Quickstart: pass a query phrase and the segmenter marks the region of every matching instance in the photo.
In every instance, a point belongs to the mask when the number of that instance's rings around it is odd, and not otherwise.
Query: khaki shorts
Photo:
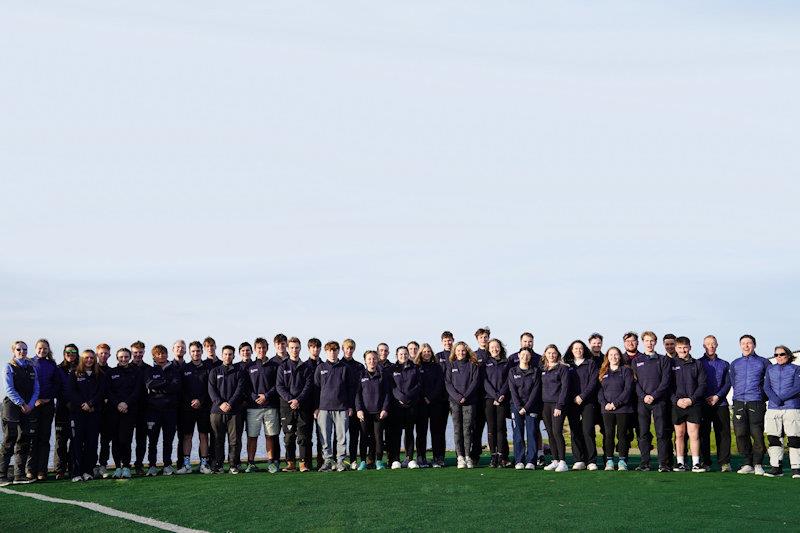
[[[261,433],[262,425],[266,436],[274,436],[279,434],[280,430],[280,423],[279,408],[257,408],[255,409],[247,409],[246,425],[248,438],[257,438]]]
[[[780,437],[783,430],[787,437],[800,437],[800,409],[786,409],[782,410],[778,409],[767,409],[764,421],[764,430],[767,435]]]

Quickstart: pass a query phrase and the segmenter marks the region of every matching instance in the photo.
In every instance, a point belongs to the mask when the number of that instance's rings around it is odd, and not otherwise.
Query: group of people
[[[2,408],[3,447],[0,462],[0,483],[25,483],[47,479],[51,431],[55,425],[55,479],[125,478],[157,475],[158,441],[162,450],[162,475],[222,472],[227,450],[228,473],[255,472],[258,439],[264,433],[268,472],[289,472],[444,467],[446,422],[451,415],[457,468],[477,467],[486,429],[491,467],[567,472],[565,428],[568,424],[575,470],[628,470],[630,447],[635,438],[641,457],[636,470],[650,471],[654,431],[659,472],[706,472],[712,467],[711,434],[713,429],[720,471],[731,471],[731,409],[737,447],[743,462],[737,473],[782,476],[786,436],[792,477],[800,479],[800,367],[792,364],[795,355],[785,346],[776,346],[774,364],[755,353],[755,337],[744,334],[739,341],[741,355],[730,364],[717,356],[717,339],[710,335],[703,340],[704,356],[695,359],[689,338],[666,334],[662,339],[665,354],[656,353],[657,335],[649,330],[641,334],[627,332],[622,347],[603,348],[602,334],[571,342],[563,353],[552,343],[539,354],[534,351],[534,334],[522,333],[518,350],[513,354],[484,327],[475,331],[476,350],[446,331],[441,334],[442,350],[436,353],[430,344],[413,342],[396,348],[393,362],[386,342],[363,353],[363,363],[355,359],[356,342],[307,340],[307,358],[301,358],[302,341],[279,334],[272,339],[276,354],[269,358],[266,338],[223,347],[219,356],[214,338],[191,342],[175,341],[171,359],[165,345],[151,347],[153,365],[144,362],[145,346],[140,340],[115,352],[116,365],[110,367],[111,351],[107,343],[80,352],[75,343],[64,346],[62,362],[56,364],[47,339],[37,340],[32,358],[24,341],[11,343],[12,357],[3,370],[6,393]],[[551,460],[546,462],[540,422],[547,430]],[[199,466],[189,461],[197,433]],[[508,444],[507,419],[512,420],[513,458]],[[602,434],[601,461],[595,442],[596,425]],[[762,468],[765,449],[769,456],[769,470]],[[173,446],[177,436],[177,462],[173,464]],[[286,464],[281,465],[281,432]]]

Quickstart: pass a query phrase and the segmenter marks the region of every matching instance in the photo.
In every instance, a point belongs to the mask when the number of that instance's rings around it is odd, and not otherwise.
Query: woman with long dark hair
[[[484,403],[487,425],[487,434],[491,456],[490,467],[509,467],[509,451],[506,420],[509,416],[509,392],[508,375],[511,366],[508,361],[503,343],[497,339],[491,339],[488,348],[490,356],[484,363],[485,378],[484,383],[485,398]]]
[[[68,387],[72,375],[78,364],[78,347],[71,343],[66,345],[63,350],[63,360],[58,366],[58,371],[59,388],[54,419],[55,423],[55,438],[54,461],[55,479],[61,479],[70,476],[72,467],[71,445],[72,441],[70,422]]]
[[[552,455],[552,462],[543,469],[548,471],[565,472],[569,470],[565,458],[564,419],[566,414],[568,393],[570,388],[569,379],[569,366],[563,362],[561,354],[555,344],[550,344],[546,348],[542,357],[542,388],[543,416],[549,439]]]
[[[575,340],[569,346],[565,355],[565,362],[571,367],[570,378],[571,388],[567,411],[572,442],[572,449],[574,461],[573,470],[597,470],[596,460],[597,454],[595,439],[595,416],[597,404],[598,374],[598,368],[588,348],[582,340]]]

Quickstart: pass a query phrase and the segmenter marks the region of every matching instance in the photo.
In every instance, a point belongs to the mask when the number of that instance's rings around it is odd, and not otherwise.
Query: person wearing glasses
[[[63,479],[71,474],[72,464],[70,449],[72,445],[72,440],[70,422],[69,399],[67,395],[67,385],[78,364],[78,347],[71,343],[66,345],[63,350],[63,361],[58,365],[60,382],[55,415],[55,433],[54,466],[56,480]]]
[[[764,380],[764,391],[768,398],[768,407],[764,421],[764,429],[768,439],[768,452],[771,468],[764,474],[769,477],[778,477],[784,475],[781,466],[784,449],[782,434],[786,434],[788,441],[790,466],[792,471],[792,478],[800,479],[800,367],[792,364],[795,357],[786,346],[780,345],[775,348],[774,354],[776,363],[767,368]]]
[[[11,346],[12,353],[11,361],[6,364],[3,373],[6,395],[2,404],[2,426],[4,437],[2,452],[0,456],[0,485],[8,484],[7,477],[10,460],[13,454],[15,463],[13,483],[29,483],[34,480],[26,478],[25,468],[31,443],[31,427],[36,422],[30,418],[39,395],[39,386],[36,369],[27,356],[28,349],[27,344],[22,341],[15,341]]]

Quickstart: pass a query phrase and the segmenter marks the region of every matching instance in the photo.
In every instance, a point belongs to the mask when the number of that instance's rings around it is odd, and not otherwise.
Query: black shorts
[[[180,432],[185,435],[193,435],[195,426],[196,426],[199,433],[211,433],[210,414],[210,410],[182,410],[180,413]]]
[[[701,424],[701,409],[700,405],[695,404],[685,409],[681,408],[676,405],[672,405],[672,415],[673,425],[678,425],[687,422],[697,424]]]

